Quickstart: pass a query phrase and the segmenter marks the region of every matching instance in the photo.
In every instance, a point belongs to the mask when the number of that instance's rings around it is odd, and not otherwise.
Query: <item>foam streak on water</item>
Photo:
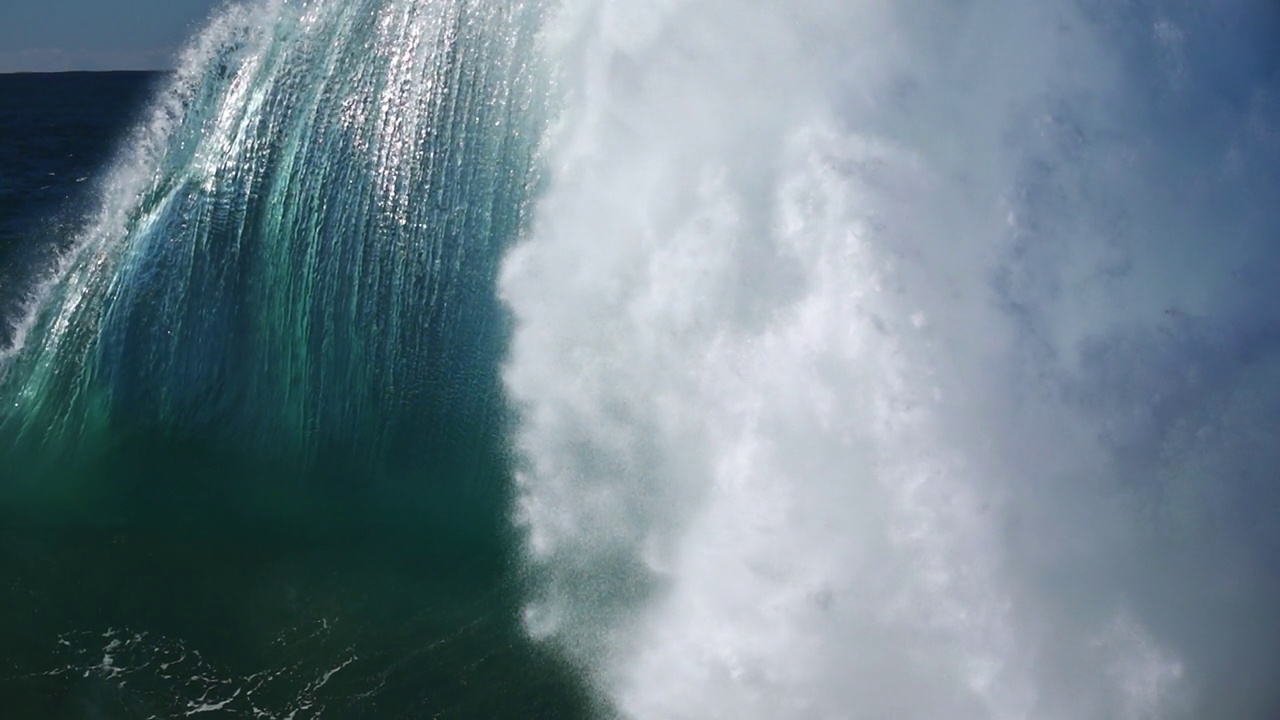
[[[525,614],[529,631],[565,647],[627,716],[642,718],[1269,718],[1277,705],[1276,524],[1275,454],[1263,438],[1275,432],[1280,307],[1263,276],[1275,269],[1276,107],[1275,7],[1259,2],[878,2],[670,0],[629,4],[567,0],[544,34],[545,50],[560,68],[561,115],[543,145],[548,183],[527,238],[507,256],[500,288],[518,323],[503,378],[521,412],[518,516],[539,587]]]

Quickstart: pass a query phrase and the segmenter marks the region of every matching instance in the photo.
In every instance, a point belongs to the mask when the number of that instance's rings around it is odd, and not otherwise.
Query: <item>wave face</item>
[[[3,370],[3,434],[9,445],[45,456],[92,455],[128,436],[158,434],[307,467],[334,459],[363,469],[442,456],[496,427],[496,368],[504,331],[492,290],[498,252],[518,231],[541,121],[529,48],[537,21],[534,11],[498,3],[373,1],[357,3],[266,2],[228,9],[191,47],[110,179],[100,215],[38,297]]]
[[[559,661],[524,638],[518,622],[519,582],[509,570],[514,541],[508,522],[509,474],[499,368],[509,327],[495,290],[500,254],[521,232],[545,120],[533,42],[541,21],[537,5],[478,0],[267,0],[227,6],[192,43],[101,181],[97,207],[52,273],[37,286],[0,363],[0,636],[6,638],[0,705],[20,717],[175,717],[207,713],[239,717],[582,717],[586,703],[579,684]]]
[[[578,660],[626,716],[641,718],[1271,718],[1280,710],[1280,597],[1276,422],[1280,415],[1280,297],[1274,293],[1280,72],[1277,8],[1265,2],[889,2],[676,0],[642,3],[565,0],[548,26],[547,45],[564,103],[544,147],[548,179],[524,242],[507,255],[499,287],[517,322],[503,379],[521,411],[517,510],[539,583],[525,625]]]

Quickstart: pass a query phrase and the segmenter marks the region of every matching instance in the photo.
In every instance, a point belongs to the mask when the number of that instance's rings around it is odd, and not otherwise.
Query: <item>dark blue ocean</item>
[[[152,73],[118,73],[16,74],[3,76],[4,90],[0,107],[0,265],[4,269],[0,289],[6,318],[14,318],[17,304],[43,266],[47,268],[84,220],[93,198],[91,180],[100,182],[105,166],[130,124],[136,121],[159,76]],[[5,345],[12,338],[8,321],[3,327]]]

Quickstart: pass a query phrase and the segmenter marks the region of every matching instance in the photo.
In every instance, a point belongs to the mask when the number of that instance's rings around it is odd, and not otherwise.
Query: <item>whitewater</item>
[[[0,448],[46,459],[117,448],[120,426],[271,459],[254,488],[285,468],[304,475],[360,467],[377,487],[429,487],[422,523],[500,520],[449,538],[500,545],[519,579],[518,627],[584,678],[601,717],[1018,720],[1266,719],[1280,712],[1280,443],[1280,243],[1280,9],[1263,0],[574,0],[511,2],[496,0],[267,0],[227,6],[193,42],[104,185],[100,214],[33,296],[0,363]]]
[[[1276,196],[1276,10],[1263,2],[672,2],[562,4],[543,35],[564,103],[542,146],[548,180],[527,236],[506,258],[499,290],[517,320],[503,379],[521,411],[518,515],[542,583],[525,616],[530,632],[562,644],[632,718],[1096,718],[1267,717],[1277,709],[1275,424],[1277,405]]]

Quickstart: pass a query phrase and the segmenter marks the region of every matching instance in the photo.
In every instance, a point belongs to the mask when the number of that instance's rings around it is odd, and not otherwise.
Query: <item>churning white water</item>
[[[517,322],[504,380],[518,415],[518,512],[536,585],[526,624],[587,670],[609,702],[631,718],[1007,718],[1048,719],[1267,718],[1279,712],[1280,502],[1280,320],[1277,162],[1280,158],[1280,9],[1264,0],[798,0],[565,0],[547,25],[542,48],[558,71],[559,116],[543,145],[545,180],[527,237],[507,256],[500,289]]]

